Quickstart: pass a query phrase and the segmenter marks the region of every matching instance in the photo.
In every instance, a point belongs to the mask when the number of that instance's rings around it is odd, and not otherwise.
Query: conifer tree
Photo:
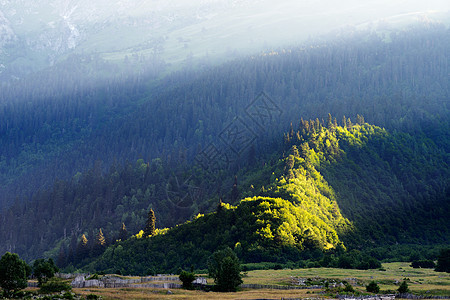
[[[298,149],[296,145],[293,145],[290,150],[290,154],[294,156],[295,157],[299,157],[299,153]]]
[[[97,236],[96,240],[96,244],[103,246],[106,246],[106,240],[103,233],[101,228],[100,228],[98,233]]]
[[[305,159],[307,159],[309,157],[309,153],[310,149],[309,144],[306,142],[305,142],[300,145],[300,156]]]
[[[231,193],[231,203],[236,203],[238,201],[239,197],[239,192],[237,186],[237,176],[235,176],[233,187]]]
[[[332,117],[330,113],[328,113],[326,127],[329,129],[331,129],[332,125]]]
[[[128,233],[126,227],[124,223],[122,223],[122,226],[119,233],[118,240],[123,241],[127,239],[128,237]]]
[[[106,240],[103,233],[101,228],[100,227],[99,231],[96,236],[95,242],[92,249],[92,254],[95,256],[101,255],[106,247]]]
[[[146,225],[144,231],[144,237],[156,235],[155,234],[156,230],[155,226],[156,220],[154,212],[152,209],[150,209],[147,220]]]
[[[61,244],[57,260],[57,266],[62,268],[62,267],[66,266],[67,262],[67,257],[66,250],[64,244]]]
[[[219,197],[219,201],[218,204],[216,208],[216,212],[218,213],[222,211],[223,209],[224,204],[221,197],[220,199]]]
[[[362,125],[365,123],[364,118],[364,117],[358,114],[357,115],[357,124]]]
[[[80,243],[82,246],[87,247],[88,243],[88,239],[86,237],[84,233],[81,238]]]
[[[76,262],[80,262],[83,259],[87,257],[89,253],[88,240],[85,235],[86,234],[83,234],[77,246],[76,251]]]
[[[255,148],[253,144],[252,144],[249,150],[248,155],[248,163],[251,167],[252,166],[255,164],[256,160],[255,158],[256,154]]]
[[[71,263],[75,262],[76,258],[77,244],[77,240],[76,235],[72,233],[71,241],[70,241],[68,253],[67,257],[66,262],[67,265]]]
[[[321,130],[321,126],[320,122],[318,118],[316,118],[315,122],[315,126],[316,132],[320,132]]]

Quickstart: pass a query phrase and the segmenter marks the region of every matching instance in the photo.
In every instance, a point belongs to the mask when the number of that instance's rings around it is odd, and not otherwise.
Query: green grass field
[[[387,271],[373,270],[357,270],[326,268],[318,268],[287,270],[260,270],[250,271],[244,279],[244,283],[265,284],[273,284],[288,285],[296,278],[301,278],[305,279],[310,278],[316,281],[319,279],[326,279],[340,281],[344,280],[350,282],[356,290],[365,291],[365,286],[372,280],[378,283],[382,291],[395,291],[399,285],[405,278],[409,279],[407,282],[412,293],[424,295],[450,296],[450,274],[440,272],[436,272],[432,269],[415,269],[409,266],[409,263],[385,263],[382,268]]]
[[[279,285],[290,285],[300,279],[314,283],[320,281],[339,282],[346,281],[352,284],[356,291],[365,292],[365,286],[372,280],[376,281],[381,289],[380,293],[391,293],[398,289],[399,283],[406,279],[408,283],[410,291],[415,294],[427,296],[450,296],[450,273],[435,272],[431,269],[416,269],[409,267],[409,263],[385,263],[382,268],[386,271],[376,270],[355,270],[324,268],[298,269],[292,270],[256,270],[245,273],[244,284]],[[268,289],[244,289],[235,293],[220,293],[197,291],[189,291],[178,289],[171,290],[169,294],[167,290],[162,289],[140,288],[96,289],[74,289],[77,294],[87,295],[93,293],[101,296],[105,299],[251,299],[266,298],[270,299],[293,298],[331,298],[324,294],[324,289],[282,290]],[[208,277],[208,283],[213,283],[212,279]]]

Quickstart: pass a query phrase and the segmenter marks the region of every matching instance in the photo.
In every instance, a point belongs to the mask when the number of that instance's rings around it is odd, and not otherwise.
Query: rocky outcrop
[[[101,280],[94,279],[88,280],[87,281],[83,275],[79,275],[71,282],[71,286],[74,288],[79,288],[92,287],[103,288],[105,287],[105,283]]]
[[[117,276],[111,275],[106,275],[99,279],[86,280],[86,275],[77,275],[71,283],[72,288],[84,288],[89,287],[108,288],[131,287],[136,287],[159,288],[170,289],[181,288],[181,284],[177,283],[179,282],[178,276],[166,276],[162,275],[156,276],[143,277],[132,279],[125,279]],[[167,281],[169,282],[157,283],[145,283],[153,281]],[[206,282],[206,279],[203,281]]]

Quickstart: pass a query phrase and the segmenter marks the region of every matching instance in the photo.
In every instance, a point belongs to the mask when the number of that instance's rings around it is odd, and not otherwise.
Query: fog
[[[229,58],[236,54],[246,54],[293,44],[331,32],[332,36],[340,32],[362,28],[381,30],[400,27],[413,22],[449,22],[449,1],[394,1],[390,0],[364,1],[349,0],[341,1],[299,1],[237,0],[233,1],[203,0],[188,1],[182,0],[125,1],[49,0],[29,0],[13,1],[1,0],[0,5],[0,73],[5,70],[36,69],[55,63],[70,53],[97,53],[107,60],[122,61],[126,56],[135,55],[156,56],[175,66],[187,58],[208,56],[211,60]]]

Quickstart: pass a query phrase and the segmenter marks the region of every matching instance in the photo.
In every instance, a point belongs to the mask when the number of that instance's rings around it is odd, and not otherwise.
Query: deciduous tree
[[[239,260],[235,253],[228,247],[223,250],[219,250],[213,253],[208,262],[208,268],[209,274],[214,280],[216,284],[219,291],[228,292],[236,291],[237,287],[243,282],[240,272],[241,271],[240,264]]]
[[[27,271],[28,267],[26,263],[21,259],[20,259],[18,255],[14,253],[6,252],[0,260],[0,286],[8,298],[12,293],[27,287]]]

